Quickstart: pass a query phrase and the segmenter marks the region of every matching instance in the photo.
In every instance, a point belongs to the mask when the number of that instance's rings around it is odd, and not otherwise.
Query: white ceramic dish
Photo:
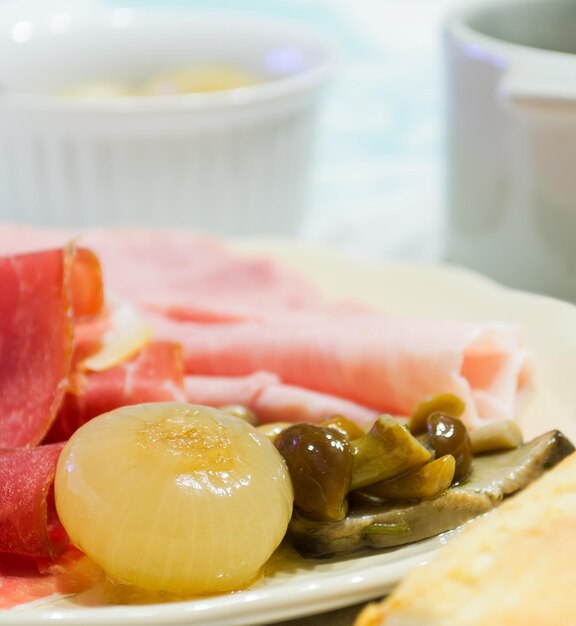
[[[315,36],[287,24],[234,13],[196,12],[185,8],[155,9],[110,8],[88,0],[10,0],[0,4],[0,220],[71,226],[126,224],[186,226],[199,230],[238,235],[296,234],[305,208],[317,102],[320,88],[332,69],[333,51]],[[72,98],[62,91],[86,83],[142,81],[154,75],[215,65],[229,67],[262,78],[258,83],[225,91],[179,95]]]
[[[238,246],[241,251],[267,253],[302,270],[334,297],[349,297],[410,317],[510,320],[524,324],[529,344],[537,356],[536,388],[520,417],[527,437],[537,435],[549,428],[561,428],[569,437],[576,438],[576,387],[573,383],[573,373],[576,366],[576,307],[555,300],[507,290],[476,274],[448,267],[378,265],[353,262],[334,254],[279,241],[269,240],[248,242]],[[361,602],[384,594],[411,568],[429,559],[447,537],[440,537],[390,552],[332,562],[320,562],[293,569],[285,567],[245,592],[194,601],[161,605],[101,607],[78,606],[79,599],[65,599],[1,613],[0,622],[6,626],[40,626],[46,623],[85,626],[128,626],[133,624],[231,626],[256,625],[324,611]],[[90,603],[89,593],[82,602]]]
[[[89,592],[79,598],[40,601],[31,608],[18,608],[0,615],[0,623],[7,626],[39,626],[45,622],[74,624],[80,626],[128,626],[134,624],[161,626],[254,626],[317,613],[350,605],[380,596],[390,590],[409,569],[427,561],[434,552],[447,538],[443,537],[405,548],[400,551],[335,562],[319,563],[294,569],[289,568],[243,592],[192,601],[158,605],[112,606],[97,608],[89,606],[93,600]]]

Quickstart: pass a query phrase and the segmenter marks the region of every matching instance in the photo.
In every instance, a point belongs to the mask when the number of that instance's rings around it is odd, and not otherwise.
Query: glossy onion
[[[58,464],[55,483],[56,506],[61,520],[73,543],[91,557],[113,580],[150,590],[182,595],[193,595],[237,589],[249,584],[283,538],[292,512],[292,486],[283,460],[269,439],[243,421],[217,409],[177,403],[156,403],[121,408],[91,420],[75,433],[64,448]]]

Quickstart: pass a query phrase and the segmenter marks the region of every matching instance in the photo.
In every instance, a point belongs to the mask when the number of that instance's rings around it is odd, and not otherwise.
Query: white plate
[[[537,435],[552,427],[561,429],[572,438],[576,438],[576,386],[573,381],[576,364],[576,307],[554,300],[505,289],[478,275],[451,267],[366,264],[346,259],[329,252],[311,249],[280,241],[266,241],[243,243],[239,248],[244,251],[268,253],[303,271],[332,297],[349,297],[410,317],[508,320],[524,324],[529,345],[537,356],[536,389],[520,416],[527,436]],[[411,568],[428,560],[439,546],[448,539],[450,534],[389,552],[331,562],[312,562],[308,565],[281,568],[276,574],[263,580],[247,591],[207,599],[159,605],[93,607],[80,605],[91,597],[60,599],[2,613],[0,621],[5,626],[38,626],[42,624],[63,622],[80,626],[126,626],[134,624],[230,626],[255,625],[316,613],[350,605],[383,595]]]
[[[389,591],[408,570],[428,560],[435,550],[447,540],[448,534],[394,551],[345,560],[307,563],[300,560],[300,566],[282,568],[277,574],[263,580],[247,591],[192,601],[165,604],[95,607],[86,606],[92,602],[90,591],[80,596],[53,600],[43,600],[35,603],[32,608],[18,608],[0,615],[1,625],[38,626],[49,621],[53,623],[63,622],[80,626],[176,625],[229,626],[254,626],[335,609],[380,596]]]

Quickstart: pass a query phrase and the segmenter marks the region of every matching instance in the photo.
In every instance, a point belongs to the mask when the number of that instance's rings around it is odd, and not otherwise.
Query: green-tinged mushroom
[[[410,527],[404,522],[392,522],[390,523],[375,523],[367,525],[362,531],[364,535],[370,535],[393,536],[402,535],[410,532]]]
[[[456,418],[464,413],[466,406],[463,400],[452,394],[446,393],[432,396],[419,403],[411,415],[409,421],[409,429],[412,434],[417,435],[426,431],[428,418],[433,414],[438,412]]]
[[[322,521],[337,521],[345,518],[347,511],[347,494],[349,489],[352,465],[352,452],[347,437],[333,429],[303,423],[294,425],[284,430],[275,438],[274,443],[287,464],[294,490],[294,505],[306,517]]]
[[[459,482],[465,479],[470,472],[473,458],[472,448],[469,435],[466,427],[460,420],[437,412],[428,418],[428,433],[430,444],[434,451],[437,458],[446,455],[453,455],[456,465],[454,475],[454,481]]]
[[[453,481],[456,465],[454,457],[450,455],[445,455],[420,467],[394,479],[372,485],[360,490],[361,494],[374,498],[385,499],[411,500],[430,499],[439,496],[449,488]]]
[[[351,489],[356,489],[379,482],[390,479],[422,465],[431,459],[431,453],[396,420],[388,415],[383,415],[378,418],[368,433],[350,443],[353,455]]]

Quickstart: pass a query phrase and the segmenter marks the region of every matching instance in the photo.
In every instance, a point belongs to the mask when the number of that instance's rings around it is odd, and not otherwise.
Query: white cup
[[[576,2],[561,0],[499,0],[469,6],[452,15],[446,23],[448,160],[446,257],[450,261],[477,269],[513,287],[539,292],[576,301]]]

